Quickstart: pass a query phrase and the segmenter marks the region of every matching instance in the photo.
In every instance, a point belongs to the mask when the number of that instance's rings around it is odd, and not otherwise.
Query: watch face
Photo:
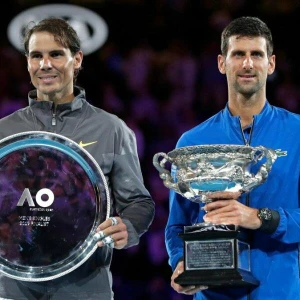
[[[271,220],[272,216],[271,210],[267,208],[263,208],[259,210],[259,214],[258,215],[261,220]]]
[[[18,280],[31,281],[41,281],[54,279],[72,271],[89,258],[98,247],[92,239],[99,224],[107,218],[110,206],[109,195],[105,178],[100,168],[90,154],[76,143],[60,135],[44,132],[34,131],[14,135],[0,141],[0,272],[7,276]]]

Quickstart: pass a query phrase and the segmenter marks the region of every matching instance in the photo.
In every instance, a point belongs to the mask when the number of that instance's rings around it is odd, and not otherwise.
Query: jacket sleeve
[[[116,146],[112,171],[110,177],[115,209],[117,213],[123,220],[127,226],[128,234],[129,234],[127,248],[134,245],[138,244],[140,236],[146,232],[153,221],[155,209],[154,202],[144,184],[137,152],[137,148],[135,134],[122,122],[120,128],[115,134]]]
[[[276,210],[279,212],[280,220],[279,224],[276,230],[271,236],[273,238],[284,243],[290,244],[291,243],[300,243],[300,209],[284,209],[280,207]]]
[[[292,150],[288,150],[288,155],[284,157],[280,157],[277,159],[279,166],[274,171],[276,175],[273,185],[273,189],[269,188],[268,192],[270,195],[267,206],[269,206],[277,211],[278,211],[280,219],[278,227],[270,236],[272,239],[285,244],[300,243],[300,163],[299,159],[300,147],[295,145]],[[274,207],[272,207],[272,202],[274,203]]]
[[[165,239],[166,247],[169,258],[169,264],[174,271],[178,262],[183,256],[183,248],[184,244],[183,240],[179,237],[179,233],[182,233],[184,230],[184,226],[188,226],[203,220],[203,213],[200,208],[201,206],[200,204],[193,202],[183,197],[179,194],[172,190],[170,190],[169,195],[169,215],[165,230]],[[179,140],[175,148],[183,147],[187,145],[183,136]],[[175,182],[176,180],[175,175],[176,171],[173,167],[172,170],[172,175]]]
[[[178,234],[184,232],[184,226],[191,225],[198,222],[200,205],[185,198],[175,192],[171,190],[169,198],[169,215],[167,223],[165,230],[165,239],[166,247],[169,258],[169,264],[174,271],[178,262],[183,256],[183,249],[184,243]]]
[[[280,221],[278,226],[274,233],[270,237],[274,239],[287,244],[296,243],[300,243],[300,210],[299,206],[300,196],[300,175],[298,181],[298,189],[289,188],[289,193],[287,192],[286,194],[288,198],[292,198],[297,199],[298,204],[298,208],[293,208],[281,207],[275,208],[278,212],[280,217]]]

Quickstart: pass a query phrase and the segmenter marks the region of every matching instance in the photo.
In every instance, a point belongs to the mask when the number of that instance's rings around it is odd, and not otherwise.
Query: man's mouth
[[[255,76],[256,75],[246,74],[242,74],[244,75],[239,75],[239,77],[248,78],[254,78]]]
[[[44,76],[42,77],[38,77],[41,81],[46,82],[50,82],[54,80],[57,76]]]

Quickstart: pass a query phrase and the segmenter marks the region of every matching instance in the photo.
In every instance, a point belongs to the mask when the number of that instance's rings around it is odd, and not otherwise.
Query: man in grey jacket
[[[24,40],[24,47],[28,69],[32,83],[36,89],[29,92],[29,106],[15,112],[0,120],[0,139],[22,132],[35,131],[42,131],[55,133],[66,137],[76,142],[89,152],[101,168],[106,180],[111,199],[111,212],[117,214],[103,221],[96,230],[110,239],[99,240],[97,250],[80,266],[67,274],[53,280],[36,282],[18,280],[0,273],[0,298],[9,299],[94,299],[109,300],[113,299],[112,282],[112,276],[110,270],[113,248],[120,249],[130,247],[139,244],[139,239],[148,229],[154,219],[154,203],[144,184],[136,148],[136,139],[134,134],[124,122],[116,116],[93,106],[85,100],[85,90],[75,85],[76,78],[81,68],[83,57],[78,36],[74,30],[65,20],[57,18],[47,18],[27,29]]]

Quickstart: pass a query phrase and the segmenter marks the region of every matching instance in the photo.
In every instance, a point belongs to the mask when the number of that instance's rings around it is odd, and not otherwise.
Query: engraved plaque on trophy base
[[[253,277],[250,271],[250,248],[248,243],[242,240],[240,230],[231,230],[235,225],[227,225],[227,230],[223,231],[216,230],[199,232],[196,227],[194,232],[190,229],[194,226],[186,226],[185,232],[180,235],[184,242],[184,262],[185,268],[184,272],[175,279],[175,282],[181,285],[202,285],[211,288],[234,286],[255,286],[259,285],[259,281]]]

